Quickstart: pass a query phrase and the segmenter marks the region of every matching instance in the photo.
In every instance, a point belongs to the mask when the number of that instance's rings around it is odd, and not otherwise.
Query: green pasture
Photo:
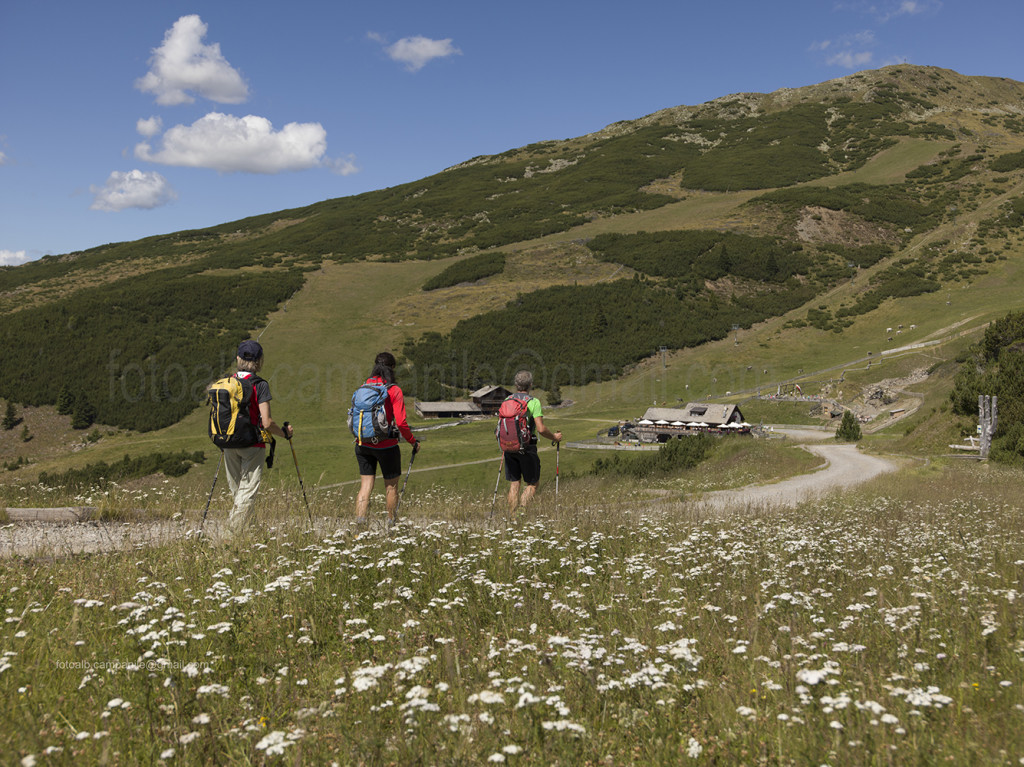
[[[785,318],[770,321],[699,348],[653,354],[620,378],[583,387],[565,387],[561,395],[572,405],[546,409],[548,423],[572,441],[586,439],[621,420],[638,418],[653,404],[670,407],[701,400],[740,402],[749,421],[788,423],[810,422],[799,410],[748,399],[758,393],[774,392],[780,381],[803,381],[803,387],[845,376],[847,388],[905,374],[908,367],[926,367],[950,358],[977,336],[988,321],[1020,306],[1022,282],[1019,268],[1013,259],[993,263],[991,271],[968,284],[931,294],[887,302],[840,334],[809,328],[784,328]],[[429,262],[329,264],[308,276],[306,286],[270,318],[267,328],[255,330],[266,350],[265,377],[272,383],[274,420],[292,422],[296,427],[295,450],[306,486],[339,485],[345,492],[357,478],[345,417],[351,392],[367,376],[375,353],[384,348],[398,352],[405,339],[426,329],[445,330],[446,316],[417,308],[419,286],[449,262]],[[415,484],[426,482],[492,490],[497,468],[474,462],[497,458],[489,422],[424,431],[424,449],[415,462]],[[149,433],[118,433],[57,461],[41,461],[17,475],[77,466],[155,451],[206,450],[207,466],[192,470],[182,482],[204,485],[212,478],[214,450],[206,437],[205,407],[199,405],[191,416],[169,428]],[[268,487],[294,485],[295,472],[287,442],[279,443],[276,468],[267,476]],[[566,449],[560,454],[562,473],[585,470],[597,457],[589,452]],[[934,341],[939,343],[896,355],[882,354],[892,348]],[[436,420],[417,420],[411,402],[408,409],[414,430],[440,424]],[[886,328],[901,325],[905,330],[887,343]],[[545,482],[551,478],[552,461],[545,455]],[[397,315],[386,308],[397,304],[405,308]],[[828,298],[839,304],[841,291]]]
[[[304,287],[272,315],[266,327],[252,329],[267,351],[263,374],[272,384],[274,420],[292,422],[297,430],[294,445],[306,485],[350,487],[357,478],[345,418],[351,392],[369,372],[375,353],[386,348],[400,357],[403,344],[427,331],[448,332],[459,319],[502,304],[517,293],[564,282],[591,283],[630,275],[630,270],[595,261],[580,241],[600,233],[701,227],[745,220],[743,204],[760,192],[688,193],[684,200],[653,210],[598,219],[569,232],[523,242],[511,248],[505,272],[470,285],[424,293],[419,287],[461,257],[430,261],[328,263],[307,274]],[[619,421],[639,418],[652,405],[671,407],[702,400],[740,402],[750,422],[811,423],[806,407],[751,399],[775,391],[781,382],[799,382],[807,395],[842,378],[847,396],[865,385],[949,360],[979,335],[988,322],[1022,305],[1021,243],[1012,238],[1001,246],[1001,258],[984,263],[987,273],[946,285],[940,292],[887,301],[840,333],[809,327],[786,327],[788,321],[806,316],[806,307],[693,349],[649,351],[649,356],[619,377],[581,387],[563,386],[564,407],[547,409],[548,424],[564,432],[568,441],[587,439]],[[199,402],[194,412],[176,425],[155,432],[106,434],[95,445],[52,459],[36,458],[32,467],[12,473],[21,482],[27,474],[158,451],[206,450],[207,466],[191,472],[182,482],[204,484],[197,476],[212,474],[214,451],[206,437],[205,407]],[[419,432],[426,438],[415,467],[416,480],[469,488],[492,489],[494,471],[486,467],[487,456],[497,459],[489,422]],[[908,171],[936,158],[950,143],[905,138],[855,171],[810,183],[899,182]],[[942,415],[943,391],[934,391],[923,411],[885,435],[917,449],[944,445],[963,426],[948,423],[929,438],[904,439],[905,430]],[[832,311],[848,306],[868,287],[872,269],[865,269],[814,302]],[[955,220],[913,241],[905,252],[911,255],[935,241],[947,239],[953,249],[970,235],[967,226]],[[281,442],[269,487],[295,481],[287,443]],[[1019,188],[1001,188],[976,202],[983,215],[995,215],[1001,202],[1021,192]],[[569,449],[561,452],[563,472],[583,471],[597,458],[592,454]],[[412,401],[407,407],[414,430],[439,424],[416,419]],[[535,392],[545,403],[547,392]]]

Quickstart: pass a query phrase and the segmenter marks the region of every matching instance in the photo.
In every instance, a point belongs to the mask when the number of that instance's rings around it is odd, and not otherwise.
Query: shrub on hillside
[[[578,385],[616,378],[626,366],[650,355],[657,347],[689,348],[727,336],[733,324],[745,328],[769,316],[775,316],[806,302],[814,295],[814,289],[795,281],[724,300],[712,293],[684,294],[639,280],[620,280],[588,286],[561,285],[517,296],[507,306],[460,321],[446,336],[432,331],[406,343],[402,351],[410,367],[402,379],[403,391],[422,400],[431,399],[420,392],[434,382],[468,392],[485,384],[507,385],[519,368],[532,368],[538,388],[549,390],[554,386]]]
[[[729,275],[760,282],[782,283],[796,275],[806,275],[810,268],[810,262],[799,243],[772,238],[705,230],[645,232],[627,235],[614,233],[598,235],[586,244],[599,260],[622,264],[648,275],[689,279],[716,280]]]
[[[698,434],[670,440],[661,446],[657,452],[649,452],[637,454],[632,453],[625,455],[616,452],[611,458],[599,458],[593,465],[588,473],[597,476],[618,476],[639,480],[695,467],[708,458],[717,444],[716,438],[706,434]]]
[[[57,403],[58,411],[76,418],[76,428],[87,428],[93,421],[143,431],[165,427],[179,420],[201,403],[205,387],[233,363],[236,344],[265,322],[268,314],[303,285],[303,273],[277,270],[233,271],[195,274],[191,265],[163,269],[103,285],[81,288],[49,303],[31,306],[4,316],[0,328],[0,395],[31,406]],[[89,397],[92,413],[83,412],[82,396]],[[75,347],[75,356],[67,355],[69,345]]]
[[[996,172],[1008,172],[1024,168],[1024,151],[1019,151],[1010,153],[1003,154],[993,159],[990,164],[991,169]]]
[[[453,264],[424,283],[423,290],[428,291],[454,286],[463,283],[473,282],[502,272],[505,268],[506,258],[502,252],[479,254]]]
[[[205,461],[205,454],[201,451],[190,452],[180,451],[175,453],[156,452],[134,458],[127,455],[120,461],[110,464],[103,462],[88,465],[80,469],[70,469],[63,472],[42,472],[39,476],[39,483],[46,486],[72,489],[105,488],[109,483],[147,476],[158,473],[171,477],[183,476],[192,466]]]
[[[919,232],[941,220],[947,201],[941,198],[924,202],[908,187],[900,185],[883,185],[851,184],[839,187],[806,187],[769,192],[753,199],[750,203],[768,203],[780,206],[783,210],[796,211],[807,206],[817,206],[849,212],[871,221]]]

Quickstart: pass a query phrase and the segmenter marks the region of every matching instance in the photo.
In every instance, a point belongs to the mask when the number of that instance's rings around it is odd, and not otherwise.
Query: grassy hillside
[[[0,397],[18,402],[37,438],[20,443],[15,432],[0,433],[0,458],[34,462],[2,477],[26,479],[46,470],[158,450],[208,450],[200,399],[204,385],[228,366],[238,339],[261,333],[277,419],[294,421],[301,471],[310,483],[335,484],[355,478],[344,423],[348,396],[381,348],[409,357],[402,384],[414,395],[459,397],[482,383],[506,383],[514,368],[525,363],[573,404],[548,415],[572,439],[642,413],[648,405],[711,398],[743,402],[761,420],[787,407],[786,419],[814,420],[808,408],[749,399],[791,381],[850,406],[875,382],[923,369],[935,376],[992,320],[1021,305],[1024,118],[1018,116],[1024,85],[1006,79],[965,77],[947,70],[901,65],[773,94],[736,94],[697,106],[676,107],[567,141],[545,142],[470,161],[412,184],[198,230],[116,244],[0,270],[0,336],[8,352],[0,360]],[[438,481],[487,486],[483,463],[445,469],[490,455],[489,424],[432,431],[416,465]],[[909,439],[905,424],[878,433],[911,449],[935,448],[968,427],[941,410],[939,389],[911,416],[920,439]],[[100,426],[76,432],[51,411],[69,378],[91,401]],[[283,446],[271,482],[295,482],[287,445]],[[566,471],[585,468],[593,458],[563,453]]]

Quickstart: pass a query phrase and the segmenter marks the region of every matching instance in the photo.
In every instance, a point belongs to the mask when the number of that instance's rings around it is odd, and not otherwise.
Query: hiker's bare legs
[[[521,503],[523,507],[527,506],[534,496],[538,487],[535,483],[534,485],[527,484],[523,490],[521,498]]]
[[[356,523],[364,523],[367,519],[369,503],[375,481],[375,475],[361,475],[360,479],[361,483],[356,502]],[[385,497],[388,516],[391,521],[396,521],[395,513],[397,508],[399,495],[398,488],[400,477],[385,480]]]
[[[519,503],[520,481],[510,481],[507,499],[508,505],[508,513],[511,515],[516,509]]]
[[[400,477],[396,477],[392,479],[385,479],[385,485],[386,507],[389,519],[393,522],[397,521],[396,512],[399,497],[398,486]]]
[[[533,498],[537,490],[537,485],[526,484],[520,496],[521,481],[514,481],[510,483],[508,495],[508,507],[510,515],[515,512],[517,508],[521,506],[525,508]]]
[[[366,522],[369,501],[375,482],[375,475],[361,475],[360,478],[361,483],[356,502],[356,518],[357,522]]]

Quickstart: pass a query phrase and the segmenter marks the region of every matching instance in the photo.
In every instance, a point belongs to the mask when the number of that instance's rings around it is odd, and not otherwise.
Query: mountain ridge
[[[709,307],[757,298],[764,306],[746,314],[724,315],[705,340],[721,339],[736,325],[747,329],[775,313],[766,304],[786,292],[792,296],[777,307],[785,315],[805,305],[804,317],[790,317],[790,326],[840,333],[858,319],[856,289],[883,302],[907,289],[957,284],[1019,251],[1013,231],[997,234],[999,249],[974,241],[979,230],[997,230],[1001,208],[1024,184],[1019,167],[997,176],[990,163],[1024,146],[1024,84],[1002,78],[966,76],[938,68],[898,65],[770,94],[733,93],[700,105],[671,107],[576,138],[542,142],[468,160],[420,181],[218,225],[103,246],[0,271],[0,310],[5,346],[18,349],[70,335],[106,365],[88,388],[111,391],[115,351],[130,348],[124,337],[84,338],[80,327],[97,336],[117,312],[87,307],[120,306],[131,313],[122,332],[147,338],[136,363],[156,370],[141,388],[160,392],[160,371],[202,357],[206,369],[215,370],[239,336],[258,328],[326,262],[447,260],[503,248],[515,256],[504,274],[484,280],[481,292],[498,326],[527,320],[500,307],[508,297],[557,286],[581,306],[588,285],[623,276],[640,283],[638,301],[675,299]],[[710,231],[756,238],[742,247],[770,247],[770,241],[798,243],[808,249],[806,273],[794,272],[789,283],[731,273],[737,259],[721,255],[723,238],[668,276],[602,260],[590,244],[607,236],[641,236],[635,220],[655,231]],[[37,360],[14,356],[0,365],[0,395],[32,406],[56,401],[60,388],[38,382],[64,364],[52,357]],[[258,309],[216,302],[233,273],[286,284]],[[147,317],[144,306],[125,309],[126,292],[155,296],[163,293],[210,296],[198,320],[193,300],[167,310],[168,317]],[[187,412],[186,402],[155,420],[117,421],[123,403],[112,397],[97,404],[101,421],[139,429],[161,427]],[[911,252],[924,270],[912,280],[894,273],[883,291],[869,282],[899,264]],[[614,363],[620,374],[659,345],[634,331],[636,348],[627,363]],[[856,180],[884,169],[895,178],[921,174],[912,187]],[[480,380],[469,377],[419,394],[451,394]],[[433,323],[443,339],[474,316]],[[849,292],[846,305],[814,309],[816,299]],[[415,294],[405,303],[429,306],[437,297]],[[890,256],[863,250],[882,243],[892,248]],[[516,269],[534,274],[533,284],[515,277]],[[191,333],[201,336],[197,346],[180,342]],[[424,339],[411,334],[406,352]],[[419,355],[437,359],[434,346]],[[665,261],[645,268],[665,271]],[[946,231],[958,235],[942,246]],[[600,322],[619,322],[613,312]],[[686,185],[704,178],[699,190]]]

